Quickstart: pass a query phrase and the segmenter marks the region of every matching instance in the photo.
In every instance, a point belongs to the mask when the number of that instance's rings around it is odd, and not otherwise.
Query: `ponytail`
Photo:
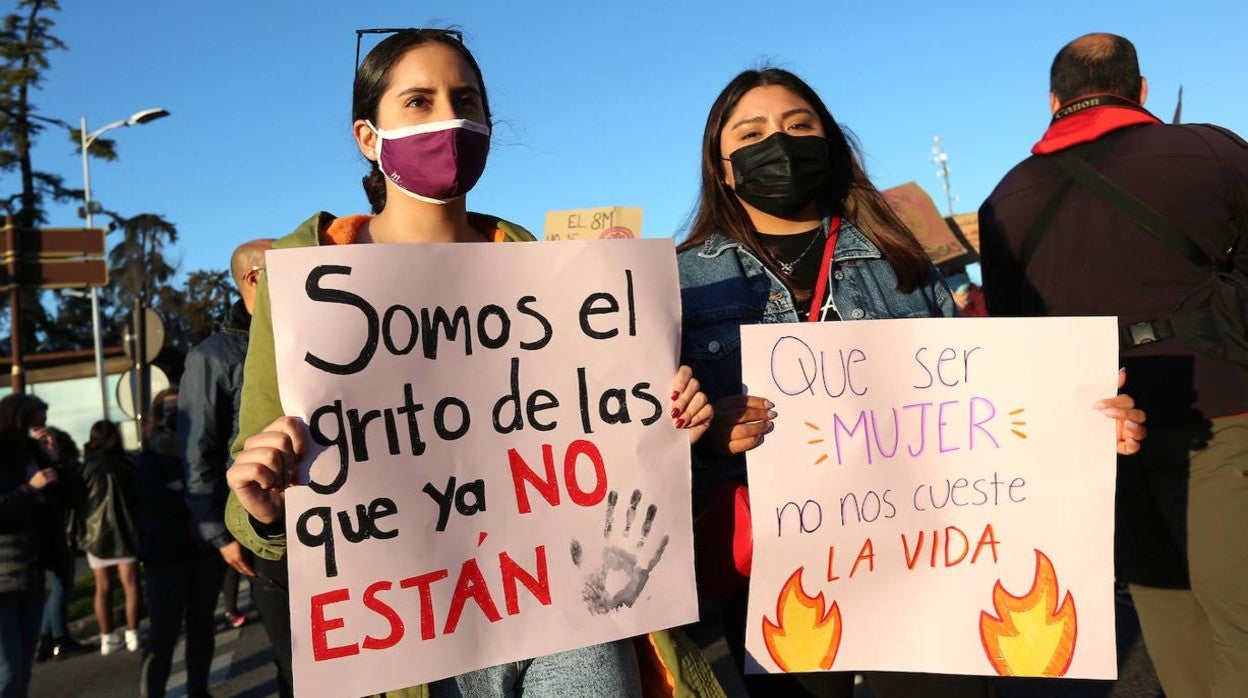
[[[373,214],[380,214],[385,207],[386,199],[386,191],[385,178],[378,167],[374,166],[362,179],[362,185]]]

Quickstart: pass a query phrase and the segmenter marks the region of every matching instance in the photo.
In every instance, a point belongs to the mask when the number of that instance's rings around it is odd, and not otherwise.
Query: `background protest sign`
[[[929,195],[914,181],[885,190],[882,193],[893,211],[914,234],[934,264],[965,264],[977,261],[977,255],[952,232]]]
[[[604,207],[546,212],[544,241],[567,240],[627,239],[641,237],[642,208],[610,206]]]
[[[674,429],[667,413],[679,342],[679,292],[671,240],[539,244],[360,245],[272,251],[267,253],[279,381],[284,411],[306,419],[319,452],[285,499],[296,692],[301,696],[366,694],[417,684],[479,668],[632,636],[696,620],[692,556],[688,433]]]
[[[978,254],[980,244],[979,241],[979,234],[978,213],[965,213],[957,214],[945,220],[951,220],[966,241],[967,245]]]
[[[1091,407],[1116,391],[1117,348],[1115,318],[975,319],[896,320],[743,327],[743,376],[749,392],[776,403],[775,429],[748,457],[754,547],[746,647],[752,671],[870,670],[1115,678],[1113,591],[1114,424]]]

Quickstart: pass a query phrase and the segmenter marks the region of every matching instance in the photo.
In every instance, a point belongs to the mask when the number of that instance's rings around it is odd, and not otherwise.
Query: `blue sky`
[[[121,213],[157,212],[179,226],[181,271],[224,266],[234,245],[251,237],[284,235],[318,209],[346,215],[367,207],[358,181],[366,168],[350,138],[349,107],[355,28],[412,25],[461,26],[483,69],[497,125],[487,173],[469,198],[469,208],[507,217],[539,233],[546,210],[605,205],[642,206],[647,236],[672,235],[683,228],[696,194],[700,135],[711,101],[737,71],[767,62],[791,69],[808,80],[863,144],[868,170],[881,189],[915,179],[944,205],[936,168],[928,160],[934,133],[943,136],[959,211],[974,211],[1005,171],[1022,158],[1047,125],[1047,76],[1053,54],[1067,41],[1088,31],[1113,31],[1134,40],[1152,91],[1148,107],[1168,121],[1182,82],[1185,121],[1214,122],[1248,135],[1248,3],[1239,2],[810,2],[419,2],[200,2],[63,0],[55,31],[70,48],[55,54],[42,91],[33,95],[40,114],[76,123],[85,114],[92,129],[147,107],[165,106],[173,116],[141,127],[114,131],[121,160],[91,165],[95,199]],[[70,185],[81,186],[81,169],[72,145],[50,129],[36,146],[36,167],[63,174]],[[78,226],[72,206],[52,209],[51,226]]]

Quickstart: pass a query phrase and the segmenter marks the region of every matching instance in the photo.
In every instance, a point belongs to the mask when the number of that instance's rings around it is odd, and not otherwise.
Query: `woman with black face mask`
[[[703,136],[700,200],[689,237],[678,247],[683,309],[682,363],[692,366],[715,410],[711,428],[694,449],[694,492],[698,573],[703,599],[703,618],[719,618],[738,667],[743,659],[746,607],[745,584],[750,555],[749,513],[743,453],[757,446],[777,416],[764,396],[742,395],[740,329],[745,324],[952,316],[956,313],[949,289],[920,245],[866,176],[848,138],[815,92],[789,71],[769,68],[745,71],[732,80],[712,105]],[[877,696],[987,696],[986,678],[883,673],[869,675]],[[746,676],[747,688],[759,695],[852,696],[852,673]],[[1143,421],[1143,414],[1133,410],[1129,397],[1117,396],[1102,411],[1112,417]],[[1144,433],[1140,425],[1120,426],[1119,453],[1133,453]]]

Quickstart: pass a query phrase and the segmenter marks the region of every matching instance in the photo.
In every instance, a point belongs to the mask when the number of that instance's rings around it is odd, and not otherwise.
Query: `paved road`
[[[123,649],[106,656],[100,656],[98,636],[76,638],[88,644],[91,650],[36,665],[31,690],[31,698],[132,698],[139,695],[141,652],[128,652]],[[218,607],[219,622],[210,685],[215,697],[233,696],[239,698],[268,698],[277,696],[272,651],[266,634],[251,605],[247,585],[243,584],[240,590],[240,607],[248,612],[249,622],[241,628],[231,628],[223,622],[222,609]],[[181,640],[175,654],[169,682],[168,698],[181,698],[185,696],[184,648]]]
[[[242,584],[239,596],[240,606],[251,620],[239,630],[225,625],[220,604],[217,610],[219,621],[210,685],[214,696],[242,698],[277,698],[273,657],[267,636],[252,607],[248,585]],[[36,665],[31,693],[32,698],[132,698],[138,695],[141,652],[118,651],[106,657],[99,654],[97,635],[78,640],[89,641],[90,651]],[[1120,680],[1116,682],[1017,680],[997,684],[999,698],[1159,698],[1161,694],[1152,666],[1138,637],[1138,625],[1124,593],[1119,595]],[[185,674],[181,641],[176,651],[169,684],[168,698],[185,698]],[[860,683],[855,690],[855,698],[871,698],[872,694],[868,685]]]

